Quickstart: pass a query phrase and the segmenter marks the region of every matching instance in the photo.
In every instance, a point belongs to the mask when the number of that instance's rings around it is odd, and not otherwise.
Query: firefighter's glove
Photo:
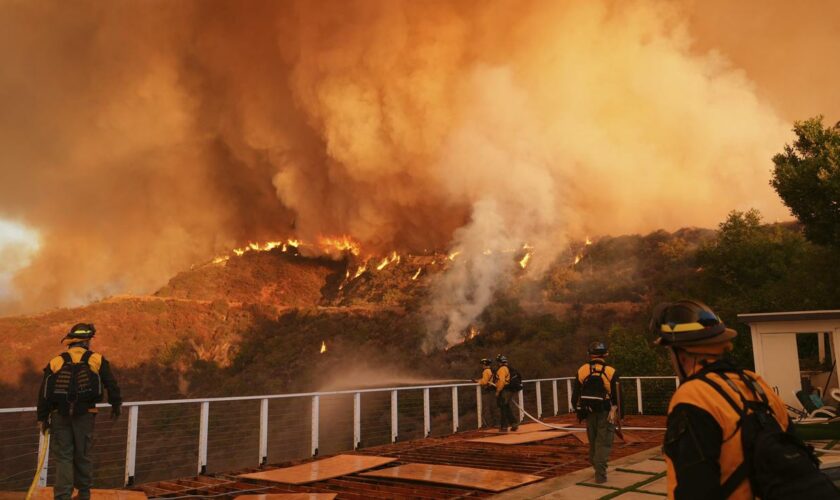
[[[618,416],[618,407],[616,406],[611,406],[608,417],[608,422],[613,425],[616,424]]]
[[[46,434],[50,426],[50,424],[49,420],[46,420],[42,421],[38,421],[39,430],[41,434]]]
[[[581,407],[577,407],[576,410],[576,416],[578,420],[579,423],[582,423],[588,417],[589,411],[585,408]]]
[[[120,417],[121,413],[121,406],[119,405],[115,405],[117,406],[112,406],[111,411],[111,420],[116,420]]]

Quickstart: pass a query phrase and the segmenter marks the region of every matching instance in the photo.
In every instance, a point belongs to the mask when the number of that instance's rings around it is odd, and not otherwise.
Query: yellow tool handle
[[[44,445],[39,455],[38,464],[35,475],[31,484],[27,492],[25,499],[30,500],[34,492],[40,476],[41,471],[43,467],[47,451],[49,447],[49,428],[47,428],[44,433]]]

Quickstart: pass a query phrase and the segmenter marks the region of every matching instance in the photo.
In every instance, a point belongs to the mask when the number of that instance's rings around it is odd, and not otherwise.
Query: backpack
[[[45,399],[63,411],[67,411],[77,403],[94,403],[100,400],[102,396],[102,384],[99,374],[94,372],[90,367],[89,362],[92,352],[87,350],[83,355],[79,363],[73,363],[70,354],[65,352],[61,354],[64,362],[60,369],[48,377],[45,387]]]
[[[606,378],[606,365],[602,363],[590,363],[590,373],[584,379],[581,384],[581,388],[579,406],[593,412],[608,409],[610,405],[607,390],[604,381]]]
[[[523,386],[521,374],[513,367],[509,366],[510,379],[508,385],[504,388],[514,392],[518,392],[523,390]]]
[[[740,416],[739,422],[744,460],[722,485],[722,497],[727,499],[744,480],[750,480],[753,495],[763,500],[840,499],[840,494],[829,478],[822,474],[819,468],[819,460],[814,453],[813,448],[794,435],[783,430],[774,416],[765,392],[755,380],[741,371],[736,371],[739,376],[757,397],[757,401],[747,401],[732,381],[723,376],[728,385],[740,394],[743,407],[739,406],[723,388],[703,374],[696,377],[714,388]]]

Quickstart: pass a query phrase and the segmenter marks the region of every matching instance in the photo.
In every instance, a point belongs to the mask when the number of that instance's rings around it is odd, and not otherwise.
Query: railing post
[[[318,395],[312,396],[311,415],[311,453],[313,457],[318,456],[319,440],[319,429],[320,399]]]
[[[49,460],[49,438],[45,437],[44,433],[39,433],[39,443],[38,458],[43,450],[45,456],[43,466],[39,473],[39,477],[38,484],[39,487],[46,487],[47,485],[48,464]],[[37,462],[36,465],[37,468]]]
[[[354,449],[359,449],[361,445],[361,395],[358,391],[354,395]]]
[[[642,392],[641,379],[637,377],[636,381],[637,403],[638,411],[641,416],[643,413]]]
[[[207,465],[208,441],[209,415],[209,402],[201,402],[200,417],[199,442],[198,459],[198,474],[200,475],[206,473]]]
[[[260,417],[259,421],[260,423],[259,446],[259,465],[262,466],[267,463],[268,445],[268,417],[269,403],[268,399],[262,399],[260,403]]]
[[[428,437],[430,434],[430,411],[429,392],[429,388],[423,388],[423,408],[424,430],[424,437]]]
[[[567,379],[566,381],[567,395],[567,408],[569,413],[573,412],[574,410],[573,406],[572,405],[572,383],[571,379]]]
[[[553,402],[553,415],[556,416],[559,414],[558,385],[557,380],[552,380]]]
[[[398,438],[398,399],[397,390],[391,390],[391,439],[392,443],[396,442]]]
[[[482,389],[481,386],[476,386],[476,400],[477,422],[477,428],[481,429],[483,425],[482,392],[481,394]]]
[[[458,391],[458,387],[454,386],[452,389],[452,413],[453,433],[457,433],[459,426],[459,410]]]
[[[518,392],[519,412],[519,419],[517,423],[521,423],[524,419],[524,390]]]
[[[124,484],[126,487],[133,486],[134,482],[136,463],[136,451],[139,407],[135,405],[128,407],[128,416],[127,439],[125,469]]]
[[[542,408],[541,389],[541,385],[540,381],[536,381],[535,384],[537,404],[537,417],[538,419],[542,418]]]

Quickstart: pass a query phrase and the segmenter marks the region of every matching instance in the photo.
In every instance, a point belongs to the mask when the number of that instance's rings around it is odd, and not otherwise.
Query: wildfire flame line
[[[322,341],[321,347],[320,349],[320,353],[322,354],[326,352],[327,350],[326,346],[325,341]]]

